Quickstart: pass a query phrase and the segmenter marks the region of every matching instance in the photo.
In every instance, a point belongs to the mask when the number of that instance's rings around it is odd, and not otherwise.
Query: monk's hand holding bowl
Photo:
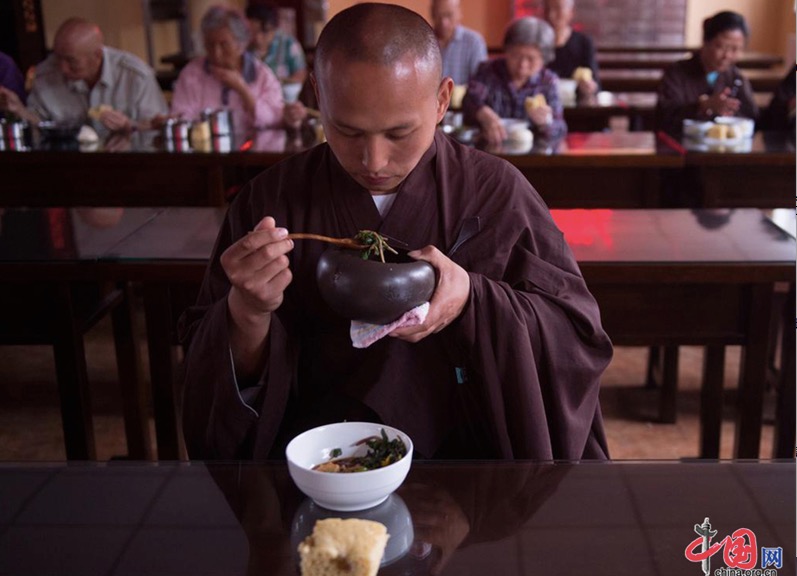
[[[428,246],[420,250],[413,251],[408,253],[409,257],[429,262],[435,269],[437,273],[437,285],[431,300],[428,315],[423,323],[415,326],[399,328],[391,332],[390,335],[410,342],[417,342],[433,333],[439,332],[459,317],[463,310],[468,300],[470,292],[470,277],[465,270],[446,256],[434,246]]]

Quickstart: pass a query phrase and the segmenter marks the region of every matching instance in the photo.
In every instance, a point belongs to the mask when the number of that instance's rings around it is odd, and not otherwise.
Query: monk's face
[[[544,65],[544,61],[542,53],[538,47],[527,45],[515,45],[507,48],[505,54],[507,67],[511,80],[519,85],[523,84],[532,76],[540,72]]]
[[[738,59],[741,55],[745,45],[745,37],[742,31],[737,29],[725,31],[717,35],[709,41],[704,44],[701,51],[701,58],[707,71],[724,71],[730,68]]]
[[[348,62],[340,55],[332,54],[319,72],[316,85],[322,121],[329,146],[345,170],[361,185],[374,194],[392,193],[414,168],[431,145],[437,125],[447,109],[452,87],[451,79],[440,80],[439,71],[426,62],[409,57],[393,65],[387,66],[372,63]]]

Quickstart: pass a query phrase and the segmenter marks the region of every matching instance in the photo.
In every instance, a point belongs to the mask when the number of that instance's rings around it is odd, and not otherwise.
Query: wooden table
[[[795,461],[755,462],[616,462],[612,463],[438,462],[415,460],[404,483],[380,507],[353,513],[336,513],[320,508],[296,489],[283,462],[178,463],[93,465],[0,464],[0,574],[80,574],[84,576],[262,574],[272,576],[294,576],[299,573],[297,545],[311,532],[316,520],[333,516],[371,519],[385,524],[390,535],[379,576],[429,575],[458,576],[553,574],[587,574],[621,576],[646,574],[701,575],[701,564],[686,558],[699,536],[693,529],[708,519],[718,544],[742,528],[755,555],[754,567],[793,575],[795,568]],[[745,558],[724,553],[743,550],[728,543],[710,559],[711,574]],[[778,552],[779,564],[767,564],[762,548]]]
[[[602,89],[612,92],[656,92],[663,74],[662,69],[612,69],[603,71],[600,77]],[[774,68],[770,69],[745,69],[744,74],[748,79],[754,92],[764,92],[771,93],[778,85],[786,74],[786,70],[782,68]]]
[[[744,345],[744,366],[741,375],[739,413],[734,454],[740,457],[758,457],[763,395],[770,341],[771,315],[774,288],[777,282],[795,283],[795,240],[764,218],[759,210],[745,209],[719,213],[708,210],[556,210],[552,212],[574,252],[589,286],[600,304],[605,328],[617,345],[707,345],[715,352],[707,366],[704,390],[713,400],[704,402],[701,429],[701,454],[710,457],[719,448],[719,412],[710,408],[720,406],[723,364],[718,356],[726,344]],[[118,225],[134,227],[105,251],[57,259],[6,256],[0,263],[0,277],[32,282],[92,280],[109,280],[141,283],[144,296],[159,455],[161,459],[179,458],[180,450],[174,399],[174,323],[179,312],[171,309],[174,289],[197,285],[202,278],[224,211],[218,208],[172,208],[155,211],[133,208],[124,210]],[[793,428],[783,430],[793,438],[781,446],[794,445]],[[793,308],[784,312],[787,327],[794,313]],[[667,389],[674,404],[675,388]]]
[[[663,69],[678,61],[690,58],[693,52],[685,50],[677,51],[617,51],[609,52],[598,49],[597,54],[597,61],[602,75],[604,70],[615,69]],[[744,51],[736,63],[738,67],[746,70],[753,69],[769,69],[783,66],[783,58],[779,56],[765,53]]]
[[[134,134],[126,151],[33,150],[25,152],[0,152],[0,168],[5,178],[0,193],[0,206],[224,206],[228,195],[266,168],[313,144],[306,131],[297,135],[280,130],[260,131],[252,137],[234,137],[227,152],[169,152],[153,132]],[[673,150],[656,142],[652,133],[595,135],[573,133],[563,142],[549,143],[539,140],[531,154],[504,156],[524,173],[553,207],[652,207],[658,204],[662,172],[683,168],[683,158]]]
[[[588,285],[600,306],[604,327],[616,345],[700,345],[708,347],[702,392],[700,456],[718,458],[725,345],[739,344],[744,347],[740,376],[734,456],[754,459],[759,453],[763,401],[771,342],[772,314],[776,286],[780,281],[794,285],[796,249],[794,239],[757,210],[739,209],[730,211],[694,210],[636,210],[552,211],[574,253]],[[664,389],[665,401],[675,410],[677,379],[671,380]],[[794,312],[794,300],[783,315],[784,329],[789,332]],[[789,457],[794,444],[794,430],[791,426],[789,448]]]
[[[551,145],[541,140],[535,142],[531,154],[508,154],[497,148],[490,151],[508,160],[519,169],[552,208],[637,208],[661,206],[666,199],[662,198],[662,182],[666,173],[681,170],[684,160],[678,152],[660,141],[650,132],[569,133],[564,141]]]
[[[794,134],[782,132],[758,132],[753,137],[727,146],[706,144],[704,140],[682,139],[682,145],[686,148],[684,182],[695,205],[706,207],[743,207],[780,208],[792,206],[795,199],[795,182],[797,178],[797,159]]]

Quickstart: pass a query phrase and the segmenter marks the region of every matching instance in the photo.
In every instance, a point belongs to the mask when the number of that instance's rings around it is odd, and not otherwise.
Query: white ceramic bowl
[[[694,138],[702,138],[710,127],[713,125],[711,121],[703,121],[688,119],[683,119],[683,135]]]
[[[295,437],[287,446],[286,453],[289,473],[300,490],[317,504],[328,509],[340,511],[354,511],[368,509],[380,504],[402,484],[410,468],[413,451],[413,444],[409,437],[399,430],[382,424],[362,422],[343,422],[321,426],[307,431]],[[312,467],[329,460],[334,449],[339,448],[342,452],[339,457],[346,457],[364,455],[368,449],[366,445],[356,445],[361,439],[380,435],[383,428],[389,439],[401,438],[407,448],[407,454],[399,461],[386,467],[362,472],[334,473],[315,471]]]

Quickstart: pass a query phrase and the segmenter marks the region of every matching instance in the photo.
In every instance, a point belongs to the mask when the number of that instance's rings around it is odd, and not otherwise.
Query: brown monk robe
[[[419,458],[446,457],[557,459],[607,458],[598,400],[599,377],[611,358],[611,345],[600,323],[599,312],[570,251],[540,197],[524,177],[504,160],[456,143],[434,128],[447,107],[451,79],[440,81],[439,52],[431,29],[420,16],[394,5],[359,4],[337,15],[348,37],[358,26],[347,21],[357,15],[387,15],[383,22],[364,21],[366,31],[382,24],[401,39],[415,26],[430,35],[436,69],[431,97],[443,95],[442,105],[433,116],[417,160],[395,189],[395,201],[383,218],[356,168],[343,169],[358,141],[372,139],[370,119],[405,115],[407,108],[396,102],[381,104],[390,98],[353,85],[354,100],[368,100],[350,109],[323,92],[329,77],[319,77],[320,102],[329,143],[293,157],[266,171],[244,187],[229,209],[196,306],[185,313],[183,327],[186,356],[183,389],[183,427],[191,458],[282,458],[285,444],[296,434],[320,423],[360,419],[384,422],[411,435]],[[250,288],[225,272],[231,251],[241,250],[258,239],[251,232],[267,214],[290,232],[309,232],[351,238],[360,229],[372,229],[418,248],[433,245],[442,253],[435,261],[440,277],[428,316],[440,313],[438,295],[451,290],[447,279],[450,268],[460,269],[466,281],[461,311],[416,342],[395,333],[363,350],[351,347],[349,321],[335,315],[320,298],[315,279],[316,263],[326,246],[312,241],[296,241],[289,250],[276,241],[261,250],[284,250],[292,278],[272,313],[260,368],[243,378],[236,335],[234,293]],[[361,64],[369,74],[339,74],[349,82],[389,82],[394,69],[415,70],[421,65],[390,67],[381,62]],[[369,137],[340,139],[337,126],[367,125]],[[399,103],[419,92],[404,79],[390,89],[412,91],[396,97]],[[323,34],[315,59],[341,64],[323,51]],[[408,136],[397,149],[411,148],[419,142]],[[418,56],[400,56],[405,65]],[[334,18],[324,30],[332,35]],[[256,235],[271,238],[269,230]]]

